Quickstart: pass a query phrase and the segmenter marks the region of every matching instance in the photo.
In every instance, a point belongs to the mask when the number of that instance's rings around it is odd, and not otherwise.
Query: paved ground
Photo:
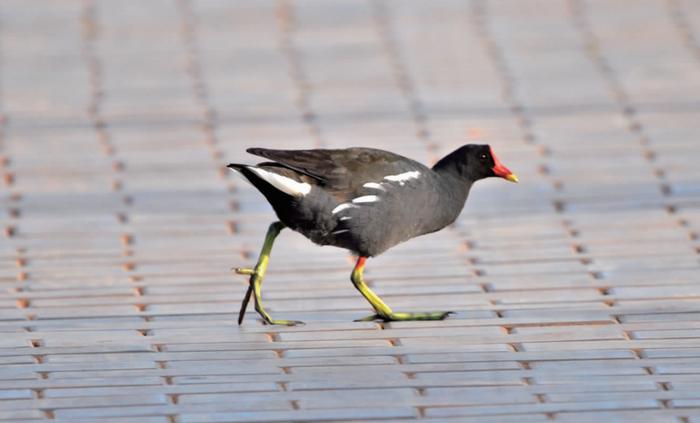
[[[305,1],[276,3],[265,1],[43,1],[5,0],[0,5],[0,224],[4,233],[0,243],[0,420],[85,422],[422,421],[441,422],[700,422],[700,3],[692,0]],[[272,212],[259,194],[223,168],[230,161],[255,161],[244,153],[245,147],[340,147],[359,145],[387,148],[429,162],[469,140],[490,143],[522,181],[518,186],[495,180],[479,183],[458,223],[442,232],[409,242],[370,262],[366,276],[391,305],[400,310],[457,310],[458,314],[446,322],[386,324],[351,322],[371,311],[349,282],[351,263],[346,251],[317,247],[289,231],[280,236],[264,291],[273,316],[308,321],[306,327],[264,327],[252,311],[241,328],[233,322],[246,284],[228,269],[253,263]]]

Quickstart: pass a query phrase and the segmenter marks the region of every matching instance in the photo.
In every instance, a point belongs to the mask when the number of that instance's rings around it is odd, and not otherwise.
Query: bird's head
[[[468,144],[459,148],[442,159],[432,168],[439,172],[447,172],[455,174],[464,179],[471,182],[490,177],[499,177],[512,182],[518,182],[517,176],[501,163],[489,145]]]

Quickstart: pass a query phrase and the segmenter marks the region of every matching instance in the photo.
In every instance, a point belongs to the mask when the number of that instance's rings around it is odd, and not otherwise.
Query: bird
[[[476,181],[496,176],[517,183],[518,177],[501,163],[490,145],[466,144],[449,153],[430,167],[395,153],[374,148],[356,147],[341,149],[308,149],[286,150],[258,148],[247,148],[247,152],[267,160],[255,165],[231,163],[227,167],[239,173],[268,200],[279,220],[270,224],[255,268],[235,268],[236,273],[249,276],[249,285],[241,305],[237,324],[242,323],[250,298],[254,297],[256,310],[266,324],[290,325],[303,324],[299,321],[273,319],[263,306],[261,290],[275,239],[285,227],[298,232],[316,244],[339,247],[350,251],[357,259],[350,278],[354,286],[371,305],[374,313],[357,321],[372,321],[443,320],[453,312],[395,312],[368,287],[363,276],[366,260],[379,255],[393,246],[418,236],[439,231],[454,222],[462,211],[472,186]]]

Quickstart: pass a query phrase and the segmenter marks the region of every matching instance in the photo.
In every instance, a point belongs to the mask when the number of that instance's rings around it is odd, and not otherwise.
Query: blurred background
[[[691,0],[255,1],[3,1],[0,5],[0,275],[0,420],[185,422],[206,421],[412,421],[627,421],[690,422],[700,418],[699,263],[700,199],[700,3]],[[276,218],[260,194],[225,168],[227,162],[257,162],[245,148],[339,148],[365,146],[390,150],[429,164],[465,143],[488,143],[521,181],[518,186],[491,179],[475,185],[461,219],[441,232],[406,243],[369,262],[366,277],[391,306],[401,311],[454,309],[458,314],[446,322],[352,323],[371,310],[347,279],[352,266],[346,251],[318,247],[288,230],[278,239],[263,291],[272,316],[307,321],[299,328],[264,327],[252,309],[240,329],[234,321],[247,284],[229,268],[254,264],[267,225]]]

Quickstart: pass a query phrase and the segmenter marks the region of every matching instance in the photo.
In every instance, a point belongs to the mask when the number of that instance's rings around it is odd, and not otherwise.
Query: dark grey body
[[[306,195],[291,195],[281,191],[259,177],[245,165],[231,164],[232,168],[238,170],[265,195],[282,223],[320,245],[330,245],[347,249],[360,256],[373,257],[395,245],[417,236],[437,231],[455,221],[464,206],[473,180],[464,177],[462,164],[449,160],[449,156],[442,160],[432,169],[410,159],[386,151],[366,148],[353,148],[342,150],[274,150],[250,149],[249,152],[274,160],[256,165],[256,167],[312,186]],[[399,181],[387,180],[386,176],[405,174],[407,172],[419,172],[420,176]],[[352,203],[352,199],[377,195],[377,201]],[[352,204],[338,211],[332,211],[342,204]],[[370,188],[364,185],[371,182]]]
[[[454,222],[462,209],[466,198],[466,190],[456,193],[437,184],[436,176],[432,170],[423,166],[420,178],[407,181],[402,185],[398,182],[385,181],[380,184],[386,187],[386,191],[370,188],[362,188],[353,193],[355,197],[374,195],[379,196],[379,201],[355,204],[334,214],[332,210],[342,203],[320,188],[314,187],[308,195],[299,201],[299,207],[293,210],[276,210],[282,222],[320,245],[331,245],[344,248],[362,256],[376,256],[397,244],[417,236],[437,231]],[[311,215],[304,213],[294,213],[298,210],[312,211]]]

